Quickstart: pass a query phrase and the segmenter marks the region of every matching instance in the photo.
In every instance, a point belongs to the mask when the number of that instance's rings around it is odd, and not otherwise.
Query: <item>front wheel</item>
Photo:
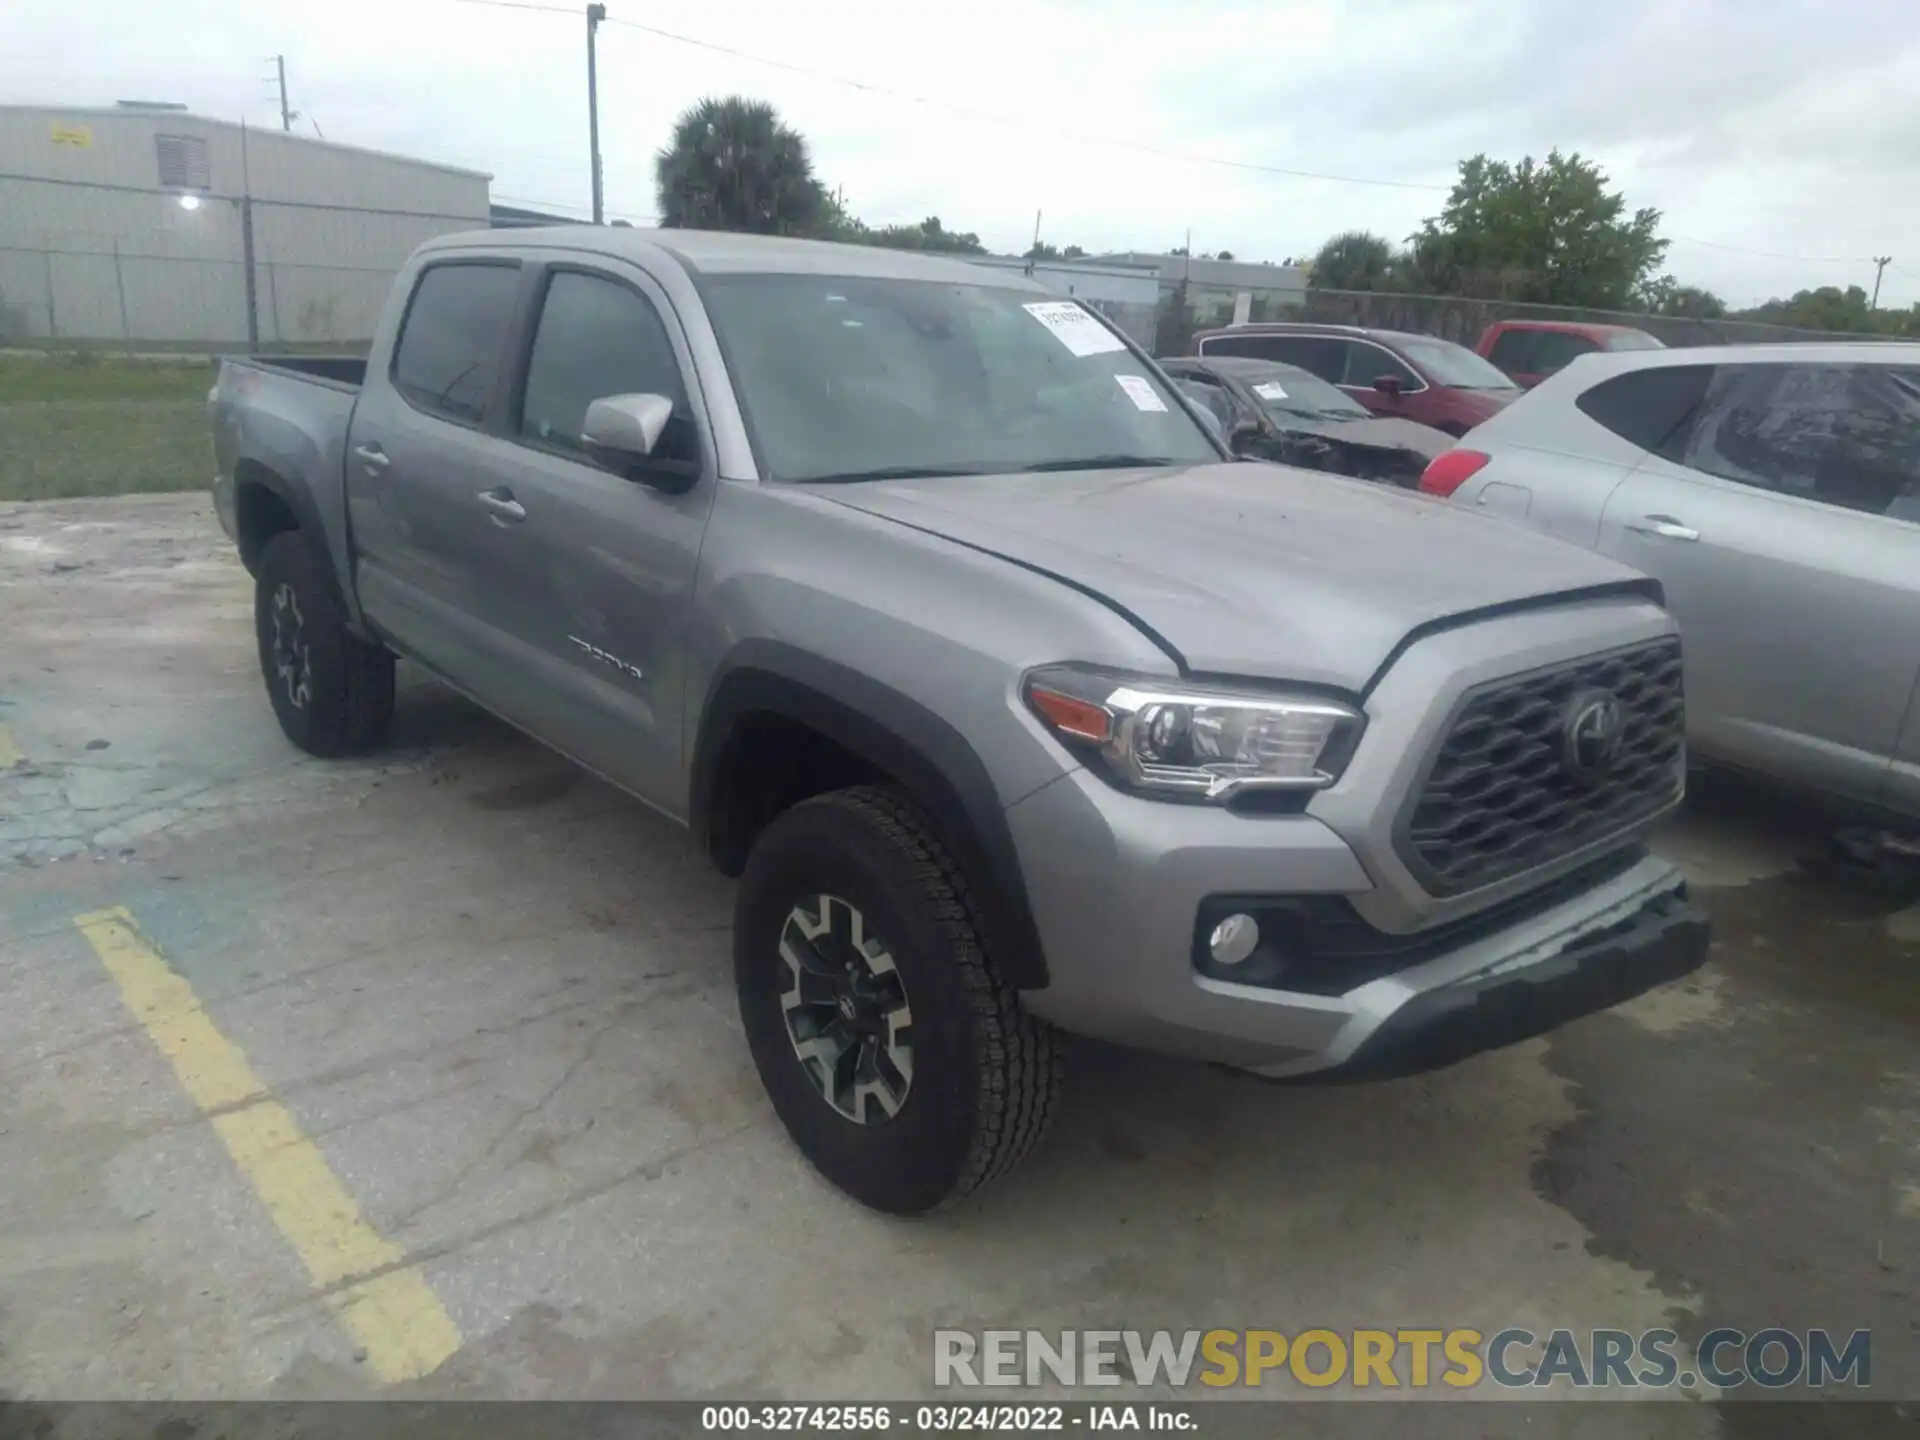
[[[1004,1173],[1034,1148],[1052,1115],[1060,1084],[1059,1041],[1051,1027],[1025,1014],[984,948],[966,877],[919,808],[890,789],[862,787],[811,798],[777,817],[756,841],[737,894],[734,938],[737,993],[748,1044],[773,1106],[798,1147],[827,1178],[864,1204],[893,1214],[918,1214]]]
[[[391,653],[354,635],[347,625],[346,612],[325,559],[303,535],[296,531],[276,535],[262,550],[256,570],[255,619],[260,666],[276,718],[287,737],[298,747],[316,756],[332,757],[372,748],[382,738],[394,712],[395,661]]]

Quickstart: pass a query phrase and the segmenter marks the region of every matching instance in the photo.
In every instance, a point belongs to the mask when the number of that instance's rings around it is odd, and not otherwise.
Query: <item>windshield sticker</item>
[[[1050,331],[1074,356],[1081,357],[1124,350],[1125,346],[1121,339],[1078,304],[1070,302],[1029,302],[1022,307]]]
[[[1140,411],[1166,413],[1167,407],[1144,376],[1130,374],[1118,374],[1114,378]]]
[[[1288,398],[1287,393],[1283,386],[1276,382],[1263,382],[1253,386],[1254,393],[1262,399],[1271,400],[1282,400]]]

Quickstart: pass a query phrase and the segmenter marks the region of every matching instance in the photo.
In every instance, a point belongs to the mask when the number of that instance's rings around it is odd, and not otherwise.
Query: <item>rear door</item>
[[[663,291],[640,268],[616,261],[580,263],[570,258],[543,267],[534,278],[518,382],[502,416],[502,437],[473,489],[487,518],[486,579],[495,591],[501,643],[523,678],[503,710],[542,738],[644,797],[673,809],[680,759],[683,630],[704,528],[714,493],[712,467],[684,494],[671,494],[603,470],[586,457],[580,438],[585,412],[593,399],[623,394],[656,393],[673,401],[674,414],[654,454],[689,460],[711,455],[696,417],[702,413],[686,338]]]
[[[514,260],[459,257],[433,261],[416,272],[385,372],[369,375],[352,418],[345,463],[356,590],[369,621],[404,653],[483,694],[495,659],[487,637],[493,585],[479,566],[488,536],[486,514],[473,502],[496,443],[487,428],[503,398],[508,340],[521,297],[522,269]]]
[[[1860,801],[1881,799],[1920,669],[1920,375],[1884,366],[1778,363],[1716,366],[1695,415],[1618,485],[1604,511],[1600,548],[1661,579],[1686,643],[1690,726],[1703,749],[1716,757]]]

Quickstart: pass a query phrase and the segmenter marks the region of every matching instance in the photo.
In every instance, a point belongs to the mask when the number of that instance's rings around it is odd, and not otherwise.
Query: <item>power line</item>
[[[605,23],[639,31],[666,40],[875,95],[1029,132],[1036,125],[1032,120],[964,106],[785,61],[608,14]],[[1450,191],[1451,185],[1319,172],[1182,151],[1050,126],[1056,133],[1078,142],[1189,163],[1197,163],[1287,178],[1444,193]],[[575,9],[528,0],[455,0],[459,3],[575,17]]]
[[[1675,242],[1701,246],[1732,253],[1764,258],[1805,263],[1848,264],[1873,263],[1866,257],[1822,257],[1790,254],[1752,249],[1693,237],[1675,235],[1667,238]]]

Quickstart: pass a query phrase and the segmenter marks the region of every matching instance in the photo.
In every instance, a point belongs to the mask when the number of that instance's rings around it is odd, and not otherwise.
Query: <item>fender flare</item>
[[[737,875],[745,862],[746,838],[724,833],[726,786],[733,750],[751,717],[768,713],[805,725],[891,777],[932,816],[956,858],[975,880],[974,895],[998,969],[1016,989],[1042,989],[1049,983],[1044,955],[1006,813],[982,760],[958,730],[923,704],[860,672],[776,641],[745,641],[715,674],[701,717],[690,778],[690,819],[696,838],[724,873]]]
[[[260,461],[244,457],[235,464],[234,482],[235,523],[238,530],[242,493],[249,487],[259,487],[271,493],[284,504],[297,520],[300,529],[316,537],[321,545],[325,545],[327,536],[318,507],[308,487],[290,482],[277,471]]]

